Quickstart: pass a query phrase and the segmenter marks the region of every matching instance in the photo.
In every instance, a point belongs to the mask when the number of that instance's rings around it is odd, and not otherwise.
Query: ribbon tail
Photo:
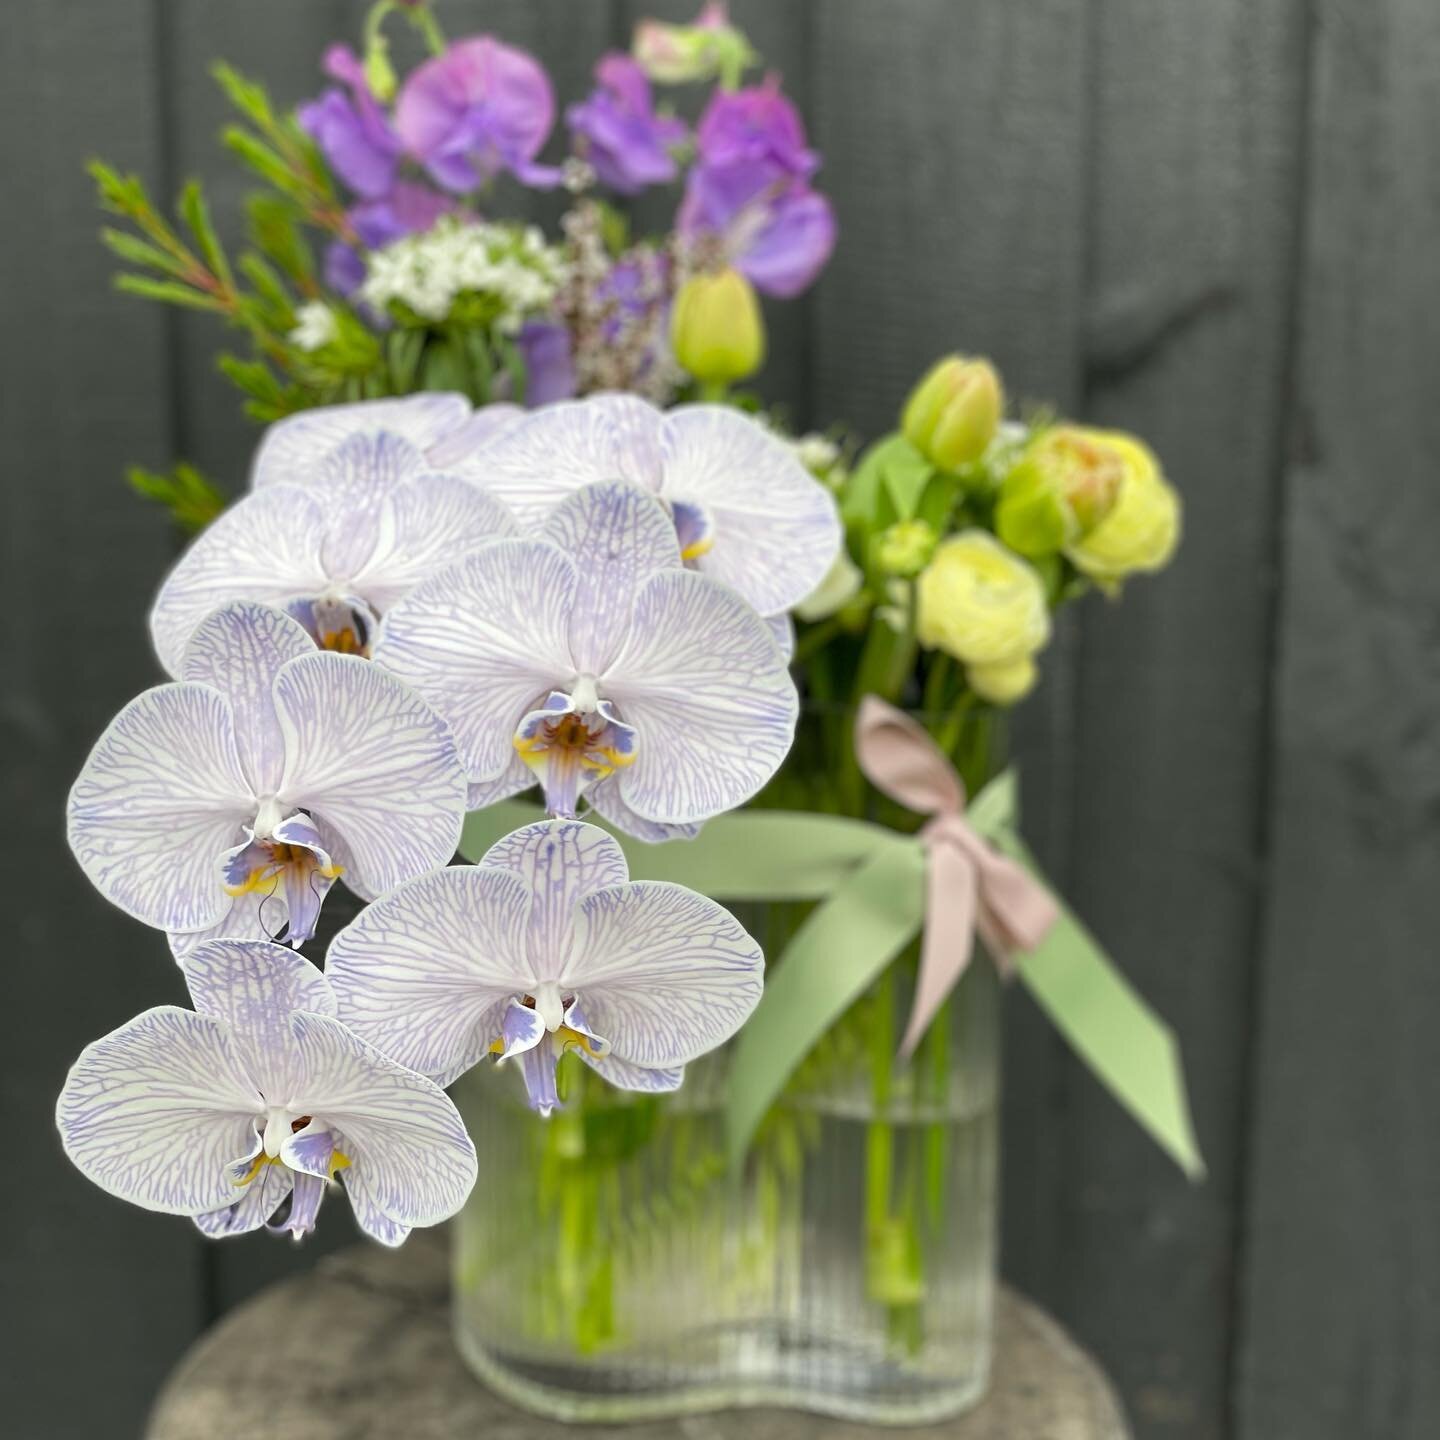
[[[900,1057],[908,1060],[939,1009],[970,963],[973,951],[978,894],[978,876],[970,857],[955,847],[943,843],[930,846],[926,901],[926,919],[914,1000],[900,1049]]]

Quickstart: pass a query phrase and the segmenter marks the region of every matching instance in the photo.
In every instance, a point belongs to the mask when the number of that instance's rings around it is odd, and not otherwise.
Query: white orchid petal
[[[630,484],[609,483],[586,486],[564,500],[551,514],[540,533],[569,557],[579,576],[569,623],[570,653],[577,671],[597,674],[610,663],[628,633],[636,595],[653,574],[680,566],[679,545],[668,513],[652,493]]]
[[[173,957],[182,963],[202,945],[215,940],[271,941],[284,934],[288,923],[285,889],[277,875],[273,888],[261,887],[233,897],[227,896],[230,907],[216,924],[206,929],[188,932],[170,932],[167,936]]]
[[[756,1008],[763,988],[763,956],[760,948],[733,916],[713,901],[683,887],[665,882],[635,882],[590,894],[576,908],[574,947],[561,979],[562,988],[576,992],[592,1027],[610,1041],[616,1056],[650,1069],[682,1066],[728,1039]]]
[[[623,852],[615,839],[599,827],[572,820],[548,820],[522,827],[497,841],[480,861],[480,866],[515,873],[534,897],[528,920],[528,952],[534,977],[540,979],[570,952],[575,906],[585,894],[628,881],[628,871]]]
[[[637,597],[628,642],[602,679],[603,691],[637,733],[636,761],[617,776],[623,803],[646,818],[668,824],[691,824],[735,807],[751,797],[771,778],[791,747],[799,696],[765,622],[723,585],[690,571],[673,571],[654,576]]]
[[[450,860],[458,843],[465,805],[465,780],[448,727],[423,698],[392,675],[357,657],[317,652],[286,664],[275,681],[276,706],[286,738],[286,768],[280,789],[282,809],[307,809],[318,822],[330,850],[344,854],[345,882],[363,896],[372,896]]]
[[[283,741],[272,695],[273,681],[282,664],[316,649],[313,640],[298,622],[274,608],[252,602],[236,602],[211,613],[198,626],[187,645],[181,663],[181,680],[209,685],[226,696],[234,716],[237,746],[243,770],[255,795],[269,793],[278,785],[283,765]]]
[[[326,513],[317,497],[293,486],[278,486],[243,497],[202,532],[167,575],[149,615],[152,641],[163,666],[173,675],[179,676],[185,648],[196,628],[211,611],[238,600],[252,600],[282,608],[292,601],[321,594],[331,583],[321,555],[328,527]]]
[[[511,738],[516,726],[535,701],[572,673],[567,636],[577,585],[575,567],[555,546],[532,540],[499,540],[435,574],[387,614],[375,651],[375,664],[413,685],[450,723],[470,781],[491,780],[509,769],[515,757]]]
[[[470,404],[463,395],[451,393],[428,393],[412,396],[321,407],[292,415],[271,425],[264,434],[252,466],[251,487],[279,484],[307,485],[317,483],[317,469],[332,450],[352,435],[383,429],[398,435],[424,452],[467,423],[471,414]]]
[[[426,450],[427,461],[436,469],[447,470],[465,466],[472,456],[526,417],[527,412],[520,406],[509,402],[495,402],[478,409],[460,426],[446,434]]]
[[[379,1052],[334,1018],[297,1011],[291,1022],[307,1072],[300,1098],[307,1112],[339,1132],[352,1165],[345,1172],[352,1197],[362,1198],[356,1213],[373,1208],[400,1227],[430,1225],[450,1218],[463,1206],[478,1173],[474,1147],[453,1104],[437,1085]]]
[[[650,820],[640,815],[625,803],[620,790],[620,775],[614,775],[586,790],[585,798],[594,812],[625,833],[646,843],[655,844],[676,840],[692,839],[701,832],[703,822],[683,824],[665,824]]]
[[[714,527],[714,544],[697,562],[699,568],[731,586],[764,616],[783,612],[812,593],[827,573],[841,545],[841,526],[833,496],[804,468],[787,443],[753,420],[724,405],[679,406],[665,418],[665,494],[670,500],[700,504]]]
[[[193,1217],[198,1228],[210,1238],[220,1238],[252,1232],[268,1224],[293,1187],[294,1177],[288,1168],[279,1164],[262,1164],[257,1173],[246,1185],[238,1189],[239,1199],[233,1204]]]
[[[639,397],[600,394],[581,401],[566,401],[547,406],[503,430],[497,438],[457,463],[459,473],[501,499],[525,528],[537,528],[565,496],[590,483],[625,480],[659,491],[661,413]]]
[[[355,1033],[406,1066],[446,1086],[481,1059],[500,1033],[500,1020],[512,997],[531,991],[536,983],[525,952],[531,893],[519,875],[481,866],[440,870],[405,883],[372,904],[334,938],[327,956],[327,972],[338,999],[340,1017]]]
[[[238,1199],[228,1168],[237,1157],[253,1152],[261,1096],[241,1068],[230,1034],[218,1020],[169,1006],[152,1009],[86,1048],[72,1068],[58,1102],[56,1116],[65,1151],[85,1176],[110,1193],[154,1211],[194,1215],[216,1210]]]
[[[213,927],[228,911],[230,900],[222,887],[219,868],[223,854],[244,837],[241,828],[254,813],[254,801],[239,764],[230,704],[216,691],[204,685],[170,684],[145,691],[118,714],[96,744],[69,796],[67,836],[81,867],[105,897],[148,925],[177,932]]]
[[[684,1068],[647,1068],[619,1058],[612,1053],[602,1057],[593,1055],[583,1048],[577,1046],[576,1051],[584,1062],[612,1085],[625,1090],[644,1093],[670,1093],[679,1089],[684,1080]]]

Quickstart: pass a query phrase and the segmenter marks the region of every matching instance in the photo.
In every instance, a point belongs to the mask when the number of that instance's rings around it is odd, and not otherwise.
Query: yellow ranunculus
[[[1069,543],[1064,551],[1073,564],[1102,588],[1113,591],[1131,573],[1160,570],[1170,559],[1178,542],[1181,526],[1181,505],[1177,492],[1164,480],[1156,456],[1135,437],[1119,432],[1091,432],[1094,441],[1118,461],[1121,479],[1113,500],[1097,523]]]
[[[923,645],[944,650],[970,667],[1004,667],[1031,658],[1049,639],[1050,621],[1044,586],[1036,569],[983,530],[965,530],[941,544],[918,580],[917,636]]]
[[[1038,679],[1038,671],[1033,657],[1027,656],[1018,660],[999,664],[968,666],[966,673],[971,688],[982,698],[1001,705],[1012,705],[1029,693]]]

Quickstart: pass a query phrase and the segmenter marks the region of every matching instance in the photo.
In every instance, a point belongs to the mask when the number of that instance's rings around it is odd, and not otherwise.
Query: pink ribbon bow
[[[956,770],[926,731],[910,717],[873,695],[861,701],[855,728],[855,752],[862,771],[877,789],[912,811],[932,817],[918,835],[927,848],[929,863],[925,924],[915,996],[900,1052],[908,1057],[970,962],[977,931],[1004,972],[1009,970],[1014,952],[1032,949],[1042,941],[1059,916],[1055,902],[1043,886],[1019,864],[997,852],[964,818],[965,792]]]

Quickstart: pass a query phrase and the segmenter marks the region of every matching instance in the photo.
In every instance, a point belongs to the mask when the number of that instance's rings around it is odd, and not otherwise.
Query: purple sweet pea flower
[[[326,960],[344,1024],[397,1060],[444,1086],[491,1054],[519,1065],[532,1106],[543,1115],[558,1106],[555,1066],[568,1049],[613,1085],[638,1092],[678,1089],[685,1065],[733,1035],[759,1002],[763,981],[762,950],[733,917],[715,902],[676,884],[630,881],[623,853],[614,839],[600,828],[572,821],[547,821],[520,828],[491,847],[478,866],[444,869],[401,886],[368,909],[335,938]]]
[[[742,803],[769,781],[790,747],[797,709],[796,689],[768,625],[726,584],[684,568],[673,519],[656,496],[632,484],[587,484],[558,502],[534,538],[497,541],[438,573],[386,614],[374,661],[414,685],[451,723],[471,784],[470,809],[523,791],[540,778],[549,810],[573,814],[579,796],[622,829],[650,841],[668,837]],[[563,471],[573,452],[557,447],[548,463]]]
[[[808,146],[798,111],[781,93],[773,76],[763,85],[715,95],[697,129],[698,164],[691,170],[677,220],[678,230],[688,241],[718,243],[722,262],[737,267],[761,292],[781,298],[793,297],[811,284],[832,253],[837,230],[830,202],[808,184],[820,161]]]
[[[444,53],[417,68],[405,81],[396,104],[395,127],[410,154],[423,163],[437,183],[456,193],[467,194],[507,169],[525,184],[548,187],[559,183],[560,169],[536,164],[535,158],[552,129],[555,112],[554,94],[546,72],[532,56],[486,35],[453,43]]]
[[[807,146],[803,123],[796,108],[780,91],[779,77],[771,74],[763,84],[733,91],[717,91],[707,106],[695,134],[700,164],[709,167],[747,166],[764,168],[769,174],[808,179],[820,166],[819,156]]]
[[[69,796],[68,839],[81,868],[105,897],[140,921],[168,932],[177,955],[213,938],[273,939],[299,945],[309,938],[324,895],[338,873],[355,893],[368,898],[449,860],[459,839],[467,787],[447,725],[415,691],[361,658],[319,651],[299,623],[271,607],[240,602],[215,611],[196,630],[177,669],[179,682],[149,689],[124,708],[98,740]]]
[[[326,977],[291,950],[261,942],[213,941],[197,949],[183,967],[194,1010],[171,1006],[153,1008],[86,1048],[73,1066],[57,1104],[56,1119],[65,1151],[84,1175],[109,1193],[153,1211],[188,1216],[213,1239],[267,1228],[299,1239],[313,1230],[325,1191],[342,1183],[361,1229],[386,1245],[399,1245],[413,1227],[437,1224],[459,1211],[477,1178],[477,1156],[456,1108],[435,1084],[374,1049],[336,1019],[337,999]]]
[[[362,62],[346,47],[338,44],[326,52],[324,71],[347,86],[350,93],[331,87],[314,101],[300,107],[297,117],[305,130],[314,138],[332,169],[357,194],[371,200],[387,196],[394,185],[403,146],[388,117],[366,84]]]
[[[565,117],[577,139],[577,152],[592,165],[601,183],[622,194],[635,195],[650,185],[669,182],[677,176],[677,165],[670,149],[684,141],[689,131],[682,120],[655,115],[649,82],[640,66],[626,54],[612,53],[603,57],[594,70],[600,86],[583,102],[570,106]]]

